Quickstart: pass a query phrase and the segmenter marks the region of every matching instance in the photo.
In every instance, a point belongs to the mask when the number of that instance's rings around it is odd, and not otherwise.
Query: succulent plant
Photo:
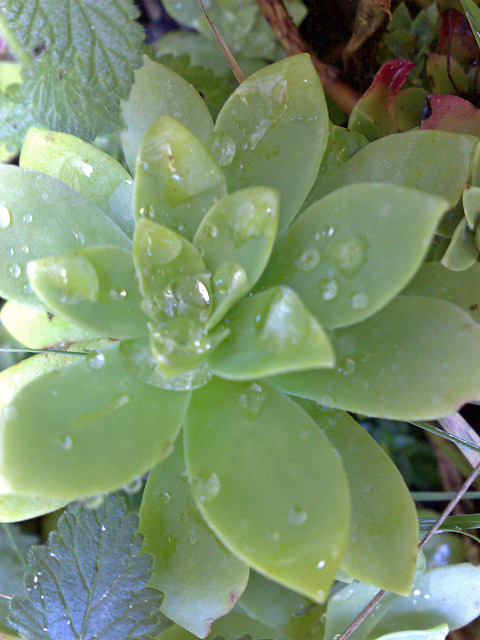
[[[18,167],[0,166],[0,294],[9,300],[0,314],[7,329],[29,349],[48,349],[1,373],[0,519],[19,520],[53,510],[71,501],[139,485],[139,479],[150,470],[140,512],[140,528],[156,561],[152,584],[165,593],[163,613],[200,637],[207,635],[212,621],[232,609],[245,587],[250,568],[322,604],[339,569],[369,584],[401,594],[410,593],[414,573],[419,524],[410,494],[389,457],[346,411],[401,420],[433,419],[450,414],[465,401],[480,398],[480,332],[476,289],[467,286],[479,276],[476,264],[456,279],[438,262],[423,263],[438,232],[443,234],[475,167],[476,138],[437,131],[415,131],[387,136],[367,145],[362,135],[330,125],[321,85],[308,56],[302,54],[265,67],[242,83],[223,106],[215,125],[199,95],[174,72],[145,58],[129,99],[123,104],[125,156],[132,173],[95,147],[73,136],[34,128],[27,135]]]

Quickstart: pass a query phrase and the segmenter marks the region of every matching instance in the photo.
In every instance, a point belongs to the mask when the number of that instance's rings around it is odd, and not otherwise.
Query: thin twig
[[[441,515],[422,540],[418,547],[418,551],[421,551],[432,537],[440,528],[446,519],[463,497],[464,495],[475,480],[480,472],[480,462],[478,462],[473,471],[456,495],[447,506]],[[342,634],[336,640],[347,640],[377,605],[387,592],[381,589],[375,596]]]
[[[466,440],[476,445],[477,447],[480,446],[480,437],[465,419],[458,412],[444,418],[440,418],[438,421],[446,432],[463,440]],[[458,447],[470,464],[474,467],[480,462],[480,453],[459,445],[457,444]]]
[[[3,598],[8,600],[12,600],[13,596],[8,595],[6,594],[0,593],[0,598]]]
[[[286,10],[282,0],[257,0],[260,10],[289,56],[301,53],[309,53],[326,93],[349,115],[359,98],[357,92],[338,78],[338,71],[332,67],[320,61],[312,49],[305,41]]]

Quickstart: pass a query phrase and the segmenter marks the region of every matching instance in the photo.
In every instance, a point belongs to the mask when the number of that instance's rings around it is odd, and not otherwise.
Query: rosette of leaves
[[[30,348],[56,347],[66,352],[38,354],[1,373],[0,512],[3,520],[18,520],[86,496],[113,491],[150,471],[139,516],[146,550],[156,558],[152,584],[165,594],[162,612],[200,637],[207,635],[212,621],[232,609],[246,585],[249,567],[316,602],[323,602],[339,568],[368,584],[403,594],[409,593],[414,575],[418,528],[414,505],[399,473],[383,451],[346,411],[399,419],[431,419],[450,414],[461,403],[480,396],[480,328],[458,301],[444,300],[434,291],[398,295],[420,268],[443,216],[457,203],[470,174],[477,141],[471,137],[426,130],[390,136],[367,145],[359,134],[330,126],[321,84],[307,55],[267,66],[240,85],[224,105],[215,124],[199,94],[171,70],[146,59],[122,114],[127,126],[122,142],[132,175],[95,147],[70,135],[30,129],[17,167],[0,166],[0,294],[8,300],[1,319],[15,337]]]

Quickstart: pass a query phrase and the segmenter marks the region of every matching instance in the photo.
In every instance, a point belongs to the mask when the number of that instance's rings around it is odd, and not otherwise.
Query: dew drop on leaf
[[[6,252],[7,256],[12,257],[15,255],[15,251],[13,247],[9,247]]]
[[[350,358],[346,358],[340,362],[338,368],[337,367],[337,372],[345,376],[347,376],[353,374],[355,370],[356,366],[354,361]]]
[[[321,255],[319,251],[315,248],[311,248],[304,251],[295,262],[296,268],[301,271],[308,271],[312,270],[319,264],[321,259]]]
[[[194,531],[190,531],[188,538],[189,541],[192,545],[196,543],[197,539],[197,537]]]
[[[350,303],[353,309],[363,309],[367,307],[369,303],[369,298],[367,294],[363,292],[359,292],[350,297]]]
[[[169,492],[167,491],[163,491],[161,494],[160,498],[163,503],[168,504],[171,500],[171,496]]]
[[[87,368],[93,371],[97,371],[103,368],[105,364],[105,356],[101,353],[97,351],[93,351],[88,353],[86,357],[85,362]]]
[[[347,277],[352,277],[356,274],[366,261],[367,257],[367,245],[365,241],[359,238],[351,237],[336,242],[328,251],[329,258],[337,264],[340,271]]]
[[[243,414],[248,421],[253,421],[259,413],[265,399],[265,394],[261,386],[256,383],[252,383],[238,396],[238,404]]]
[[[34,217],[30,214],[25,214],[22,219],[22,220],[24,224],[29,224],[32,222],[33,218]]]
[[[323,279],[318,282],[317,286],[317,290],[321,295],[324,300],[330,300],[334,299],[337,295],[338,291],[338,286],[335,280],[329,279]]]
[[[7,268],[7,274],[11,277],[16,279],[17,278],[21,275],[22,271],[22,270],[19,264],[15,263],[10,265]]]
[[[317,565],[317,569],[323,569],[326,563],[325,560],[320,560],[322,561],[319,561]]]
[[[220,166],[227,166],[231,164],[236,152],[236,146],[234,141],[228,134],[220,133],[215,133],[211,146],[212,152],[215,158]]]
[[[210,502],[216,497],[217,497],[220,491],[220,481],[216,473],[212,472],[210,473],[198,474],[193,478],[192,487],[192,491],[196,498],[201,502]]]
[[[73,230],[72,233],[74,237],[74,238],[78,243],[80,246],[84,246],[85,244],[85,238],[83,234],[79,231],[77,230]]]
[[[11,218],[10,213],[8,209],[4,204],[0,205],[0,229],[3,230],[9,227],[11,222]]]
[[[73,443],[72,437],[70,435],[66,435],[58,441],[58,447],[62,450],[67,451],[72,449]]]
[[[299,507],[292,507],[289,511],[288,516],[288,520],[289,524],[296,526],[302,525],[306,522],[308,517],[307,512]]]
[[[30,248],[26,245],[22,245],[21,250],[25,255],[28,255],[30,252]]]

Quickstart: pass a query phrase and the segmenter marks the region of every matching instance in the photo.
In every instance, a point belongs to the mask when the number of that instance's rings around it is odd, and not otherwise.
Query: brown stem
[[[326,92],[347,114],[351,113],[359,97],[356,91],[346,84],[338,79],[338,73],[336,69],[320,61],[312,49],[304,40],[286,10],[282,0],[257,0],[260,10],[289,56],[302,53],[309,53]]]

